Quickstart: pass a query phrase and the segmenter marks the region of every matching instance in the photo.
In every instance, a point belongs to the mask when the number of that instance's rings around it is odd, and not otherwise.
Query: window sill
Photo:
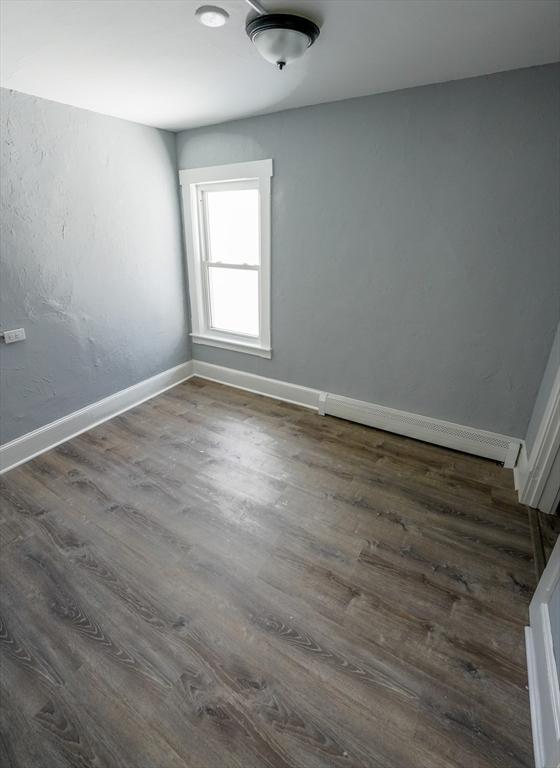
[[[270,359],[272,356],[272,352],[271,348],[249,343],[228,340],[212,336],[204,336],[191,333],[192,341],[195,344],[205,345],[248,354]]]

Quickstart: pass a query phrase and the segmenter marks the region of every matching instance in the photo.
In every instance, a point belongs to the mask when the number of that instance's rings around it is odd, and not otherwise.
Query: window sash
[[[255,271],[260,273],[261,265],[260,210],[260,192],[258,179],[248,179],[250,180],[218,182],[197,185],[197,203],[199,224],[200,254],[200,262],[202,269],[203,313],[206,329],[214,334],[221,334],[243,338],[253,341],[258,340],[261,335],[261,294],[262,288],[260,274],[258,278],[257,298],[258,302],[258,334],[247,334],[213,326],[212,315],[212,308],[210,296],[210,269],[227,269]],[[258,215],[259,263],[255,264],[228,262],[219,262],[210,260],[211,249],[210,242],[210,226],[206,196],[209,191],[235,191],[253,189],[259,191]]]
[[[197,185],[197,201],[200,243],[200,258],[202,263],[207,262],[213,264],[225,266],[235,264],[240,267],[245,266],[260,267],[262,259],[261,248],[261,204],[259,178],[254,179],[208,183]],[[225,191],[242,191],[245,190],[256,190],[258,194],[258,209],[257,224],[258,230],[257,234],[259,245],[259,265],[248,265],[244,262],[217,262],[211,261],[210,227],[208,205],[206,200],[208,192]]]
[[[259,273],[257,286],[258,314],[258,330],[257,334],[249,334],[217,327],[212,324],[212,310],[210,296],[210,269],[227,269],[253,271],[260,273],[260,265],[240,265],[219,263],[204,261],[201,262],[203,269],[203,278],[202,282],[203,292],[203,308],[206,328],[213,333],[225,334],[228,336],[234,336],[254,341],[261,337],[261,293],[262,287]]]
[[[235,263],[219,262],[214,262],[206,260],[202,260],[201,264],[206,267],[212,267],[224,269],[247,270],[260,271],[260,265],[240,264]]]

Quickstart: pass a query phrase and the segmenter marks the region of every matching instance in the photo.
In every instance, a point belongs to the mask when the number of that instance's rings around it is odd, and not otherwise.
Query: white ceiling
[[[245,34],[245,22],[251,10],[244,0],[2,0],[0,84],[4,87],[142,123],[175,130],[284,109],[551,62],[560,59],[560,3],[555,0],[302,0],[286,6],[272,0],[260,0],[268,11],[298,11],[318,22],[323,30],[317,42],[304,57],[281,72],[262,59]],[[227,25],[213,30],[200,25],[193,14],[198,6],[209,2],[227,9],[231,17]]]

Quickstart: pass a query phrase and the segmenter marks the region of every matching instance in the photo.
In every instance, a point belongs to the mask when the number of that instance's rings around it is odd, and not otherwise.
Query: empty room
[[[0,0],[0,766],[8,768],[560,768],[560,1],[551,0],[195,0]]]

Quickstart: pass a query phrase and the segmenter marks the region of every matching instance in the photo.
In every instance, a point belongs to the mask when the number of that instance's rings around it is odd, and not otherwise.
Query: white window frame
[[[271,216],[270,212],[271,196],[271,178],[273,174],[273,161],[266,160],[182,170],[179,173],[182,195],[186,253],[192,322],[191,336],[193,343],[221,348],[271,358],[270,298]],[[255,337],[218,330],[211,327],[206,273],[209,267],[203,240],[206,231],[201,224],[201,217],[204,213],[200,204],[201,194],[213,185],[232,182],[254,183],[259,192],[259,230],[260,259],[258,267],[233,265],[228,268],[257,269],[259,276],[259,336]]]

